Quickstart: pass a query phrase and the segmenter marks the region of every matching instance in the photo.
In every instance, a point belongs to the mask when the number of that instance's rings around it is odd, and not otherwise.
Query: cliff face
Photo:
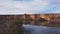
[[[20,34],[20,30],[23,30],[21,29],[20,28],[19,24],[22,23],[27,24],[36,25],[49,26],[60,27],[60,14],[26,14],[22,15],[0,15],[0,34]]]

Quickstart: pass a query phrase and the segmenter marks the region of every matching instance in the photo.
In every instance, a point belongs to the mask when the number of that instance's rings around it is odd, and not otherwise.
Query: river
[[[60,34],[60,28],[53,27],[41,26],[35,25],[31,25],[27,24],[26,26],[24,23],[22,27],[25,32],[27,32],[27,34]]]

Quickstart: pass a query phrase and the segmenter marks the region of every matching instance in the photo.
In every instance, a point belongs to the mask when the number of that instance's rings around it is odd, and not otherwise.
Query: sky
[[[24,13],[29,14],[46,14],[49,13],[47,14],[51,13],[49,14],[54,13],[60,13],[60,0],[0,0],[0,16],[2,14],[6,15],[4,14],[26,14]]]

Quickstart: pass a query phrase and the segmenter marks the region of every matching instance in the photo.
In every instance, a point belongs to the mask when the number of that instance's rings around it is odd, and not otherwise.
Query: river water
[[[24,23],[22,27],[25,32],[27,32],[27,34],[60,34],[60,28],[53,27],[41,26],[35,25],[31,25],[27,24],[26,26]]]

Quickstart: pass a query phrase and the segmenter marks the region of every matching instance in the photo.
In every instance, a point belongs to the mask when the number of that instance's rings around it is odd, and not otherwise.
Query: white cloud
[[[53,13],[60,13],[60,10],[57,10]]]
[[[0,15],[2,13],[7,14],[5,13],[9,14],[7,13],[11,14],[10,13],[16,14],[14,13],[34,13],[34,11],[40,11],[45,9],[48,4],[46,1],[38,0],[31,1],[29,2],[20,2],[9,0],[4,0],[2,1],[0,0],[1,1],[0,4]]]
[[[56,2],[55,0],[54,2],[52,0],[33,0],[33,1],[29,1],[29,2],[24,0],[24,1],[13,1],[13,0],[0,0],[0,14],[3,14],[4,13],[4,14],[24,14],[24,13],[30,13],[30,14],[33,13],[34,14],[34,13],[47,13],[48,10],[50,10],[50,13],[55,12],[51,10],[54,10],[54,9],[52,9],[53,8],[59,6],[60,7],[60,4],[56,4],[60,2]],[[44,11],[46,11],[44,12]],[[25,2],[24,1],[25,1]],[[55,2],[56,2],[56,3]],[[51,9],[50,9],[51,8]],[[58,9],[58,8],[57,8]],[[46,10],[47,10],[47,11]],[[59,11],[60,12],[60,11]]]

